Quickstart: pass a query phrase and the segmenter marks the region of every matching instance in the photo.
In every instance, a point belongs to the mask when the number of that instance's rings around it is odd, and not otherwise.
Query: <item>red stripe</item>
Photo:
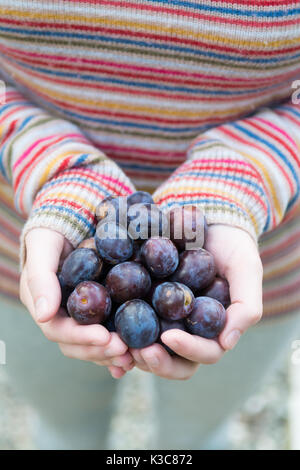
[[[256,143],[255,143],[252,138],[251,142],[251,146],[265,153],[280,170],[286,179],[289,185],[291,191],[293,194],[293,186],[289,177],[285,170],[274,157],[267,149]],[[221,126],[217,129],[219,130],[223,133],[228,135],[237,141],[249,146],[249,141],[247,141],[241,137],[229,130],[229,128],[224,126]],[[264,184],[264,187],[268,195],[270,193]],[[276,225],[275,216],[274,217],[273,221],[274,225]],[[262,177],[261,180],[263,181]],[[245,123],[245,121],[242,122]]]
[[[213,95],[208,97],[204,94],[197,98],[194,96],[172,92],[154,92],[147,89],[146,92],[147,96],[159,97],[160,98],[165,97],[171,100],[178,100],[191,101],[195,102],[195,98],[200,102],[207,101],[205,102],[216,101],[216,97]],[[128,94],[145,96],[145,90],[141,90],[133,88],[120,87],[116,85],[114,86],[99,85],[85,81],[83,87],[99,90],[114,92],[119,92]],[[58,84],[62,84],[68,87],[73,86],[77,87],[82,85],[82,80],[70,80],[68,77],[64,79],[59,79],[56,77],[49,76],[39,72],[26,70],[25,75],[35,76],[44,80]],[[225,101],[223,102],[234,101],[240,101],[241,99],[240,95],[227,97],[217,96],[217,102]],[[263,96],[267,93],[264,91],[259,92],[255,92],[255,97]],[[13,64],[15,68],[20,70],[24,75],[24,69],[17,64]],[[34,93],[38,94],[37,90],[33,88]],[[50,100],[48,96],[46,100]],[[228,118],[231,119],[232,115]],[[247,96],[243,97],[247,99]]]
[[[300,281],[298,280],[292,284],[290,284],[287,286],[282,287],[278,287],[275,289],[269,292],[264,292],[263,297],[264,300],[272,299],[272,300],[283,296],[287,294],[291,294],[294,291],[299,290],[300,285]]]
[[[74,185],[74,183],[66,181],[65,179],[73,176],[77,178],[80,177],[84,178],[86,181],[91,180],[94,184],[96,181],[100,183],[99,186],[112,191],[114,193],[119,196],[129,194],[131,192],[127,186],[120,182],[114,180],[115,187],[112,184],[110,178],[105,175],[97,173],[91,169],[85,168],[73,168],[75,169],[66,170],[61,174],[53,178],[51,187],[44,187],[39,193],[35,200],[34,205],[39,204],[39,201],[50,191],[54,190],[57,186],[61,186],[65,187]],[[76,182],[76,186],[88,191],[98,197],[99,197],[99,191],[94,189],[88,184],[84,186],[84,183]],[[94,215],[90,213],[92,219]],[[116,187],[119,186],[119,189]]]
[[[245,121],[252,127],[258,130],[271,138],[271,141],[275,141],[277,142],[289,152],[297,164],[298,167],[300,167],[300,162],[298,154],[292,149],[290,145],[288,145],[286,137],[285,136],[285,140],[277,136],[274,132],[269,131],[264,127],[260,126],[255,122],[259,121],[263,121],[258,118],[255,118],[251,119],[246,119]],[[268,123],[265,119],[264,122],[267,126],[269,124]],[[295,146],[297,145],[294,142]]]
[[[55,206],[71,207],[74,211],[81,214],[83,213],[87,219],[89,219],[92,223],[96,223],[96,218],[95,214],[81,205],[69,199],[59,198],[47,198],[43,199],[39,196],[35,201],[34,203],[34,207],[35,209],[45,204],[49,204],[53,206],[53,210],[55,210]],[[77,187],[81,187],[85,189],[87,189],[83,186],[85,185],[77,184],[76,183]],[[64,183],[65,188],[66,187],[70,185],[69,183]]]
[[[24,183],[27,181],[28,177],[35,168],[33,164],[44,151],[49,149],[52,146],[62,141],[66,138],[65,135],[57,137],[57,134],[49,136],[48,137],[48,142],[36,151],[30,159],[22,169],[18,175],[14,182],[14,190],[16,191],[18,188],[21,179],[28,169],[30,170],[29,175],[28,174],[26,180]],[[38,145],[38,142],[35,144]]]
[[[62,70],[74,70],[81,73],[86,72],[96,73],[100,76],[105,76],[108,74],[111,76],[131,78],[137,79],[137,73],[134,69],[132,72],[124,72],[115,67],[104,66],[94,67],[88,67],[80,63],[81,66],[69,64],[67,60],[66,63],[56,63],[53,61],[49,65],[49,59],[41,60],[24,58],[24,54],[11,53],[9,58],[15,58],[22,61],[24,64],[41,65],[47,67],[51,66],[51,70],[55,69]],[[204,86],[210,89],[218,89],[216,90],[230,89],[245,90],[249,92],[249,82],[233,83],[222,83],[222,78],[221,76],[215,84],[207,78],[195,80],[187,79],[184,75],[183,77],[175,78],[170,74],[166,76],[161,76],[161,73],[155,71],[151,74],[144,73],[139,72],[139,79],[148,79],[152,83],[158,82],[180,84],[185,86],[192,85],[194,88]],[[252,92],[255,93],[255,88],[261,88],[263,81],[256,81],[252,85]],[[275,85],[274,77],[268,77],[267,83],[268,81],[271,85]],[[296,76],[295,70],[293,73],[289,73],[287,76],[291,78]],[[282,81],[277,83],[278,87],[282,86]],[[181,74],[178,71],[178,76]]]
[[[127,75],[136,77],[138,71],[139,75],[146,72],[150,73],[149,77],[153,77],[158,74],[158,79],[161,79],[161,75],[168,75],[167,81],[181,82],[182,81],[170,77],[173,76],[182,76],[183,83],[188,83],[189,79],[193,78],[201,83],[211,84],[212,81],[217,81],[222,87],[226,86],[235,87],[243,87],[242,83],[246,86],[261,87],[262,84],[275,83],[282,84],[282,81],[295,76],[300,68],[296,69],[291,72],[286,72],[266,77],[260,77],[259,83],[257,83],[257,78],[232,77],[216,76],[203,73],[187,72],[181,70],[165,69],[160,69],[138,65],[123,63],[115,63],[110,61],[89,59],[81,57],[78,62],[78,67],[85,69],[83,66],[84,63],[97,65],[100,67],[94,69],[100,71],[107,69],[121,69],[118,74],[122,74],[124,69],[132,70],[132,72]],[[14,49],[0,44],[0,49],[7,51],[9,56],[16,56],[21,58],[26,57],[36,57],[45,58],[47,65],[51,60],[51,65],[62,61],[74,63],[74,57],[62,56],[56,56],[48,54],[42,54]],[[28,62],[28,58],[24,61]],[[228,86],[225,82],[229,82]],[[44,61],[40,62],[44,64]]]
[[[16,127],[16,125],[18,121],[17,120],[13,120],[15,121],[10,122],[6,134],[5,133],[2,140],[1,141],[1,145],[3,149],[5,143],[13,133]]]
[[[100,32],[104,34],[121,36],[137,38],[141,38],[167,42],[168,43],[183,44],[196,47],[228,53],[238,54],[240,56],[270,56],[290,53],[298,51],[300,49],[300,45],[283,49],[274,49],[273,47],[269,50],[247,49],[245,48],[224,46],[213,42],[207,42],[179,37],[168,35],[129,30],[125,26],[125,29],[102,27],[98,27],[80,24],[57,23],[26,21],[26,26],[31,26],[34,28],[61,29],[63,30],[67,29],[94,32]],[[24,21],[15,20],[6,18],[3,23],[5,24],[9,23],[22,26],[24,29]]]

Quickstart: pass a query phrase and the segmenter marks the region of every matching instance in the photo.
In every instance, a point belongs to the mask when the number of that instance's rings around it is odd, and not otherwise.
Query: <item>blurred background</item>
[[[254,395],[249,398],[242,408],[237,411],[231,420],[229,428],[230,446],[236,450],[300,450],[300,361],[292,360],[293,351],[292,348],[290,354],[262,388]],[[0,365],[0,450],[9,450],[14,449],[19,450],[35,448],[30,438],[29,423],[34,413],[17,395],[15,391],[11,388],[5,375],[5,367]],[[143,449],[143,444],[138,439],[138,435],[133,432],[133,441],[125,444],[131,449]],[[130,424],[134,427],[134,416]],[[121,444],[118,448],[123,448]]]

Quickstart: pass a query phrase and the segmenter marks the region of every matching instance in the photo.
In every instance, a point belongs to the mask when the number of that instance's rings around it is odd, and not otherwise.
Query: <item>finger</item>
[[[89,362],[94,362],[102,365],[109,366],[113,365],[114,366],[123,368],[125,370],[130,370],[133,365],[133,359],[130,353],[128,352],[121,356],[115,357],[108,359],[104,356],[104,347],[88,346],[84,346],[63,344],[59,344],[60,349],[63,354],[68,358],[77,359]]]
[[[262,284],[263,272],[261,263],[259,258],[254,252],[252,259],[247,258],[241,262],[232,264],[227,270],[226,275],[230,288],[231,304],[227,311],[227,321],[224,329],[219,338],[221,346],[225,349],[233,349],[242,334],[251,326],[257,323],[261,318],[263,309],[262,296]]]
[[[146,372],[151,372],[149,368],[145,362],[141,355],[140,349],[130,349],[130,352],[134,360],[136,366],[140,369]]]
[[[130,353],[131,353],[133,358],[138,365],[141,366],[146,366],[146,364],[143,358],[142,359],[141,350],[139,349],[130,349]]]
[[[101,325],[80,325],[73,319],[66,316],[65,310],[60,309],[55,317],[47,323],[42,323],[39,325],[44,334],[49,341],[65,344],[87,345],[102,346],[108,346],[111,340],[111,336],[107,329]]]
[[[116,379],[119,379],[124,376],[126,372],[122,369],[118,367],[112,366],[108,367],[108,369],[110,372],[112,377]]]
[[[29,312],[34,319],[34,317],[35,309],[33,299],[28,287],[27,278],[27,274],[26,265],[21,274],[20,283],[20,290],[19,294],[21,302],[22,302]]]
[[[26,264],[28,280],[28,286],[35,306],[34,315],[37,322],[45,322],[50,320],[55,315],[59,308],[61,299],[61,293],[59,283],[56,274],[59,263],[60,256],[64,246],[64,237],[60,234],[54,231],[40,228],[31,230],[26,237],[26,243],[27,257]]]
[[[185,359],[175,357],[171,357],[162,346],[158,344],[153,345],[148,347],[141,350],[141,354],[145,362],[149,368],[151,372],[160,377],[172,380],[185,380],[191,377],[195,372],[198,366],[198,364],[192,362]]]
[[[160,339],[176,353],[180,356],[188,360],[202,364],[213,364],[217,362],[221,359],[225,352],[218,342],[213,340],[210,340],[175,329],[173,330],[169,330],[163,333]]]

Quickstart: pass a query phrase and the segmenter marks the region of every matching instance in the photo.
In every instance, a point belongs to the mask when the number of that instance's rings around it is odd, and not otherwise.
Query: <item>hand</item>
[[[66,257],[73,249],[67,240],[59,233],[45,228],[32,229],[27,235],[25,240],[26,248],[26,262],[21,276],[20,289],[20,299],[27,309],[48,340],[57,343],[65,356],[95,363],[102,366],[107,366],[114,378],[120,378],[134,366],[132,357],[125,344],[116,333],[110,334],[102,325],[95,325],[83,326],[76,323],[73,319],[68,317],[64,309],[60,308],[61,292],[59,283],[56,274],[60,261]]]
[[[190,378],[195,372],[200,364],[213,364],[220,360],[226,351],[234,348],[240,337],[249,327],[255,324],[260,320],[262,313],[262,280],[263,270],[257,246],[248,233],[238,228],[220,224],[209,226],[205,248],[214,255],[219,275],[227,279],[230,287],[231,304],[227,311],[227,321],[225,327],[218,340],[209,340],[175,329],[164,332],[161,338],[163,342],[181,357],[171,357],[161,345],[156,344],[141,350],[132,350],[131,352],[136,362],[137,366],[143,370],[151,372],[158,376],[170,379],[177,379],[181,380]]]

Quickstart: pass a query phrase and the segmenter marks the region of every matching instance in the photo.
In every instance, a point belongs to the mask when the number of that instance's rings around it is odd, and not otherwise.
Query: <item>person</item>
[[[0,42],[2,90],[0,125],[1,212],[0,285],[2,294],[0,329],[2,338],[7,344],[7,371],[22,394],[38,411],[40,431],[36,435],[39,448],[104,448],[113,408],[114,378],[121,378],[134,367],[151,373],[159,396],[158,441],[161,448],[205,448],[226,446],[221,430],[230,413],[270,371],[298,331],[300,298],[299,280],[300,252],[299,244],[300,116],[296,87],[300,69],[299,43],[299,3],[291,0],[268,1],[148,1],[22,1],[0,0]],[[154,191],[154,200],[164,211],[176,204],[195,204],[204,211],[208,224],[207,249],[214,254],[219,274],[229,281],[232,304],[227,311],[228,320],[218,342],[196,337],[177,330],[165,332],[162,338],[180,357],[170,357],[159,344],[140,350],[129,350],[116,333],[110,334],[101,325],[79,326],[60,309],[60,291],[56,273],[61,259],[95,230],[95,207],[107,195],[124,196],[131,194],[136,188]],[[20,230],[20,254],[21,264],[20,297],[31,317],[7,298],[16,298],[18,278],[16,263]]]

